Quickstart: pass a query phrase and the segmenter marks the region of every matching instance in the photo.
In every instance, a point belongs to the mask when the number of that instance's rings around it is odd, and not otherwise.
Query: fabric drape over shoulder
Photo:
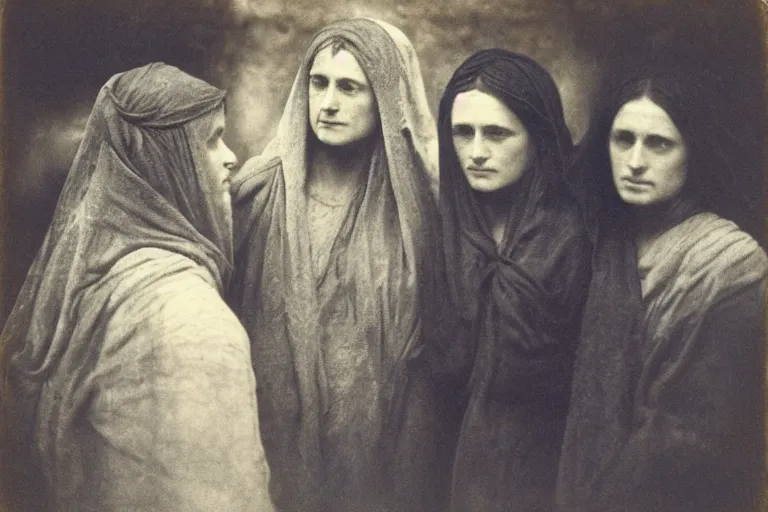
[[[113,76],[100,91],[60,198],[49,230],[2,333],[2,447],[0,465],[7,498],[21,510],[207,510],[270,510],[266,489],[268,475],[261,447],[246,334],[219,296],[231,271],[232,235],[226,212],[215,200],[222,192],[213,189],[200,153],[202,145],[189,126],[209,122],[223,106],[225,92],[165,64],[155,63]]]
[[[432,369],[450,397],[468,396],[456,452],[451,502],[453,510],[548,510],[551,504],[581,310],[589,280],[589,244],[577,206],[564,188],[562,173],[572,148],[557,89],[548,72],[531,59],[505,50],[493,49],[475,53],[455,71],[441,100],[439,120],[440,160],[440,199],[446,291],[449,303],[440,322],[439,340],[428,348]],[[452,142],[451,110],[457,94],[477,87],[478,80],[482,92],[492,91],[521,119],[535,148],[530,166],[519,181],[507,187],[509,209],[503,242],[497,247],[481,209],[482,194],[473,192],[463,173]]]
[[[658,237],[638,261],[635,245],[627,238],[633,226],[615,214],[611,223],[601,223],[595,257],[594,282],[589,294],[558,483],[558,500],[564,511],[660,510],[699,511],[756,510],[763,481],[763,422],[764,301],[768,261],[756,242],[733,223],[708,212],[688,217]]]
[[[421,306],[427,300],[436,211],[428,187],[436,165],[429,160],[436,136],[412,45],[398,29],[373,20],[359,19],[335,22],[315,34],[300,68],[274,138],[261,156],[248,161],[235,178],[236,279],[231,299],[251,338],[265,446],[272,471],[273,497],[286,510],[399,510],[421,510],[433,491],[430,485],[403,498],[402,505],[392,505],[392,471],[415,488],[428,475],[430,441],[424,429],[408,427],[419,407],[408,405],[417,385],[407,365],[423,345]],[[349,205],[324,266],[318,273],[313,267],[308,218],[307,177],[314,140],[308,121],[308,78],[315,54],[334,37],[343,38],[367,76],[378,105],[381,135],[373,150],[365,184]],[[342,372],[336,362],[341,353],[357,360],[349,372]],[[411,441],[412,454],[401,450],[410,431],[424,438]],[[392,468],[393,460],[402,455],[409,459]]]

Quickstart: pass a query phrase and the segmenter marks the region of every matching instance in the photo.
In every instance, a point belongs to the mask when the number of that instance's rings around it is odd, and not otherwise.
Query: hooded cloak
[[[452,510],[550,510],[559,451],[563,431],[581,311],[589,279],[589,242],[576,204],[563,185],[563,171],[572,148],[557,89],[548,72],[530,58],[497,48],[475,53],[456,70],[441,99],[438,130],[440,150],[440,204],[445,272],[448,303],[440,337],[430,349],[432,369],[450,397],[466,397],[454,463],[451,499]],[[531,164],[519,181],[507,187],[509,210],[503,240],[498,249],[480,207],[481,195],[472,191],[457,158],[452,139],[451,112],[457,94],[475,88],[479,89],[500,99],[523,123],[535,148]]]
[[[223,204],[215,202],[223,193],[203,161],[201,133],[223,107],[225,92],[160,62],[113,76],[100,91],[60,198],[49,230],[2,334],[2,449],[0,463],[9,506],[25,510],[270,510],[267,492],[268,473],[259,436],[253,376],[246,333],[220,296],[231,271],[232,236],[231,219]]]
[[[431,482],[436,450],[431,434],[429,392],[420,373],[410,368],[424,343],[421,308],[429,298],[435,211],[429,187],[436,166],[429,159],[436,138],[413,48],[403,34],[394,27],[367,18],[335,22],[315,34],[297,75],[275,136],[262,155],[246,163],[235,179],[236,278],[231,299],[251,338],[265,448],[272,472],[272,496],[283,510],[429,510],[437,487]],[[334,37],[343,38],[367,76],[378,105],[380,133],[374,145],[365,182],[340,217],[335,238],[321,262],[313,260],[307,185],[312,145],[316,144],[308,120],[309,72],[315,55]]]

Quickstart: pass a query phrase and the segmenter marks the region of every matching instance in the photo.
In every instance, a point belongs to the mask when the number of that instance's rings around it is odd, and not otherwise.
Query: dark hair
[[[596,195],[595,201],[611,204],[615,207],[622,204],[613,184],[608,146],[611,126],[619,110],[630,101],[647,98],[665,111],[681,134],[686,146],[688,173],[682,193],[701,208],[714,212],[739,224],[742,229],[750,230],[759,206],[747,196],[734,163],[738,146],[729,132],[718,122],[714,99],[719,89],[704,77],[691,70],[664,71],[646,72],[605,86],[598,97],[590,127],[579,150],[571,177],[584,188],[583,198]]]
[[[457,94],[476,89],[498,99],[517,116],[529,132],[530,143],[534,145],[533,160],[534,171],[543,173],[546,193],[553,193],[561,189],[563,167],[572,149],[571,138],[565,124],[561,100],[556,85],[548,72],[534,60],[526,56],[500,49],[490,49],[475,53],[458,68],[450,80],[440,101],[438,131],[440,142],[440,152],[441,170],[446,165],[452,165],[456,158],[451,136],[451,110]]]

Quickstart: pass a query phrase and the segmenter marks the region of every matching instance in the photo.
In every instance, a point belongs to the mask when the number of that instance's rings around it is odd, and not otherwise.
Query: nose
[[[473,163],[478,166],[484,164],[488,160],[489,156],[485,142],[481,134],[476,134],[473,140],[472,145],[472,150],[470,156]]]
[[[647,167],[646,163],[645,154],[642,144],[638,142],[633,146],[630,150],[629,158],[627,164],[630,170],[634,174],[639,174],[643,172]]]
[[[334,87],[328,87],[327,91],[326,91],[321,104],[321,109],[329,113],[336,113],[339,109],[338,102]]]

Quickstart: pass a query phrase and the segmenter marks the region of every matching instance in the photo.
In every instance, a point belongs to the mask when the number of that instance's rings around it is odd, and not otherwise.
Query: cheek
[[[308,113],[311,118],[315,118],[314,114],[319,110],[319,106],[320,100],[319,95],[316,93],[310,92],[308,99]]]
[[[497,147],[496,153],[505,160],[507,165],[516,169],[517,170],[521,170],[527,167],[530,160],[530,148],[526,139],[515,139],[505,144],[502,144]]]
[[[609,157],[613,176],[617,176],[620,172],[623,166],[624,152],[617,148],[610,146],[609,149]]]
[[[669,180],[675,188],[679,191],[685,183],[687,176],[687,164],[685,155],[679,156],[669,163],[668,172]]]
[[[461,161],[463,161],[467,155],[467,151],[470,146],[470,144],[466,139],[462,138],[454,138],[453,141],[454,148],[457,158]]]
[[[375,101],[371,98],[367,97],[365,98],[361,98],[354,103],[353,109],[355,117],[359,125],[371,128],[377,124],[378,120],[378,113]]]

